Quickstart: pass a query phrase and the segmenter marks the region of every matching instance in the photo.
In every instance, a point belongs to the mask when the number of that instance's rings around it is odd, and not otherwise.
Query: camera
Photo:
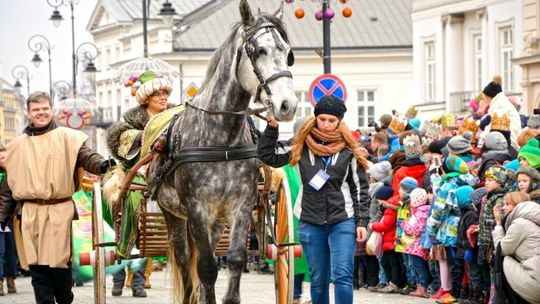
[[[534,115],[540,115],[540,108],[537,108],[533,110]]]
[[[375,121],[371,121],[368,123],[368,127],[371,127],[376,128],[374,129],[378,132],[380,132],[381,129]]]

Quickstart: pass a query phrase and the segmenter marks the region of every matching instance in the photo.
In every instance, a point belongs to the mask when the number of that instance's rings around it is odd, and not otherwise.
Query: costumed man
[[[140,159],[142,154],[148,153],[149,145],[144,147],[142,143],[143,131],[150,120],[161,119],[164,127],[172,116],[165,110],[174,107],[167,102],[172,89],[170,82],[164,78],[159,77],[152,71],[148,70],[138,77],[131,76],[127,84],[132,87],[132,94],[136,99],[139,105],[123,113],[123,120],[112,125],[107,131],[107,145],[110,152],[122,164],[113,173],[112,177],[105,182],[103,190],[111,212],[114,211],[112,207],[119,193],[119,187],[126,174]],[[143,195],[142,190],[129,190],[126,195],[121,208],[122,218],[120,225],[120,233],[117,243],[117,255],[128,259],[138,237],[138,215]],[[146,268],[129,273],[127,285],[131,285],[133,297],[146,297],[145,287],[150,288],[149,278],[152,267],[152,261],[148,258]],[[124,269],[113,276],[113,283],[112,296],[121,296],[126,277],[126,273]],[[144,172],[139,172],[133,179],[132,184],[146,185],[146,180]],[[158,135],[145,132],[145,142],[152,142],[151,137]],[[176,113],[180,107],[176,107],[170,111]],[[157,115],[161,113],[170,115]]]
[[[5,164],[7,176],[2,182],[2,191],[0,195],[0,222],[3,228],[15,212],[17,202],[21,203],[21,227],[24,252],[30,270],[36,303],[72,303],[74,297],[72,292],[71,247],[72,243],[71,226],[73,220],[78,218],[72,196],[80,182],[78,172],[79,167],[93,174],[102,174],[115,165],[114,161],[104,160],[102,156],[90,149],[85,143],[89,137],[82,132],[64,127],[58,127],[53,119],[52,101],[47,92],[34,92],[26,99],[27,115],[30,121],[23,134],[17,137],[6,146],[8,152]]]

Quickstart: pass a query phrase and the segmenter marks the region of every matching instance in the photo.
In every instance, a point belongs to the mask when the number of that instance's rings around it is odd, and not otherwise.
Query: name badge
[[[309,185],[314,189],[317,191],[321,189],[329,178],[329,176],[324,170],[320,169],[314,177],[310,180]]]

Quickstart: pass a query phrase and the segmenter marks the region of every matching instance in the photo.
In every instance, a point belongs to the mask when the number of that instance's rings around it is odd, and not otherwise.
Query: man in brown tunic
[[[7,177],[2,181],[0,197],[0,222],[3,226],[14,213],[16,202],[22,203],[21,214],[21,228],[24,251],[30,270],[36,303],[72,303],[73,295],[71,291],[72,279],[70,259],[71,255],[71,221],[76,217],[75,204],[70,198],[77,188],[77,169],[81,167],[87,171],[96,174],[105,173],[109,167],[116,163],[108,161],[85,145],[88,136],[79,131],[57,126],[53,120],[52,103],[48,94],[44,92],[34,92],[27,100],[27,113],[30,123],[21,135],[7,145],[8,153],[6,163]]]

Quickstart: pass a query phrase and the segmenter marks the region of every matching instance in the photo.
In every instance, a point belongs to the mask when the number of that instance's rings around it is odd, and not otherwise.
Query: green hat
[[[455,155],[450,154],[446,158],[444,163],[445,169],[448,173],[453,172],[455,172],[461,174],[465,174],[469,173],[469,169],[466,162],[461,158]]]
[[[540,167],[540,142],[535,138],[533,138],[528,141],[526,145],[522,147],[518,155],[518,158],[525,158],[531,167],[535,168],[535,169]]]

